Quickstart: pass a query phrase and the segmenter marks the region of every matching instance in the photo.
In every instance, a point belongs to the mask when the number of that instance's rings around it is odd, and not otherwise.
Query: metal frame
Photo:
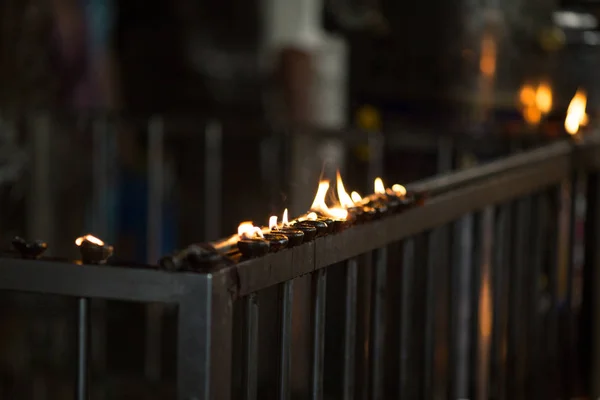
[[[412,185],[410,189],[421,191],[429,196],[424,205],[387,218],[354,227],[338,234],[321,238],[296,248],[232,265],[224,265],[205,271],[179,273],[163,271],[149,267],[94,266],[68,262],[0,258],[0,289],[71,296],[81,299],[79,309],[79,338],[78,399],[86,397],[87,331],[84,326],[89,322],[87,299],[94,298],[177,304],[179,308],[178,337],[178,399],[227,399],[232,397],[233,339],[233,305],[235,300],[245,297],[245,331],[247,335],[244,365],[245,398],[256,398],[256,344],[258,308],[254,294],[260,290],[279,285],[281,302],[279,394],[281,399],[290,398],[290,380],[291,307],[294,278],[314,272],[315,289],[312,294],[314,315],[311,398],[323,399],[323,345],[327,267],[342,262],[346,263],[345,296],[346,332],[342,335],[345,349],[343,386],[344,398],[353,398],[354,388],[352,367],[359,356],[355,351],[356,342],[357,256],[372,253],[373,276],[371,321],[372,327],[370,366],[370,398],[381,399],[385,396],[382,390],[384,338],[383,310],[385,297],[386,246],[441,227],[471,213],[477,213],[487,207],[484,217],[478,217],[479,225],[471,222],[464,232],[466,242],[475,230],[488,236],[475,263],[484,264],[503,256],[489,246],[495,227],[490,222],[492,207],[569,182],[575,169],[600,170],[600,142],[594,138],[581,143],[565,141],[468,170],[448,174]],[[481,352],[476,361],[465,365],[466,372],[474,368],[487,375],[490,359],[496,357],[498,350],[478,341]],[[427,315],[423,321],[429,332],[433,329],[436,310],[425,307]],[[433,360],[424,361],[426,379],[433,379]],[[478,399],[490,390],[486,381],[478,386]],[[415,261],[414,248],[405,257],[407,265]],[[592,253],[588,261],[598,271],[598,258]],[[437,287],[428,272],[427,287]],[[479,290],[483,278],[479,275],[476,280],[475,290]],[[454,387],[457,395],[469,389]],[[463,261],[468,264],[474,262],[470,258]],[[484,268],[485,274],[495,273]],[[429,359],[434,351],[429,347]]]

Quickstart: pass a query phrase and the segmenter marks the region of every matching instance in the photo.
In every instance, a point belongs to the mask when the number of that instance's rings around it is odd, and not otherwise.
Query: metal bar
[[[221,225],[222,169],[222,129],[220,123],[216,121],[212,121],[207,124],[205,134],[205,169],[204,190],[205,202],[204,206],[205,240],[213,240],[219,237]]]
[[[280,321],[280,343],[279,366],[279,375],[278,398],[284,400],[290,399],[291,393],[290,383],[291,371],[292,319],[293,285],[293,280],[281,284],[280,289],[280,304],[281,308]]]
[[[501,399],[507,398],[507,377],[508,371],[506,353],[508,345],[509,306],[511,278],[510,274],[512,247],[511,235],[512,231],[511,226],[512,204],[500,205],[495,226],[494,257],[492,270],[493,288],[493,304],[492,359],[492,371],[490,385],[490,397]]]
[[[221,372],[214,368],[215,359],[211,357],[211,348],[215,341],[212,334],[212,322],[216,317],[226,321],[229,316],[227,307],[217,308],[224,305],[213,302],[213,284],[214,280],[212,274],[190,276],[188,280],[189,289],[182,297],[179,303],[178,315],[177,364],[177,382],[178,400],[208,400],[215,397],[211,396],[211,384],[214,374]],[[227,353],[220,355],[227,358]],[[218,327],[222,327],[220,323]]]
[[[530,250],[531,228],[531,198],[524,198],[517,201],[514,230],[515,248],[512,273],[512,282],[510,320],[509,359],[512,373],[509,380],[510,397],[517,399],[524,398],[528,382],[527,383],[528,327],[527,293],[530,289],[528,285],[530,269],[528,255]]]
[[[387,262],[387,248],[378,248],[373,253],[373,288],[371,294],[372,298],[371,303],[372,308],[371,312],[370,347],[370,394],[369,398],[374,400],[383,399],[384,393],[383,376],[384,361],[385,323],[385,298],[386,284]]]
[[[451,397],[456,399],[471,398],[470,391],[471,349],[472,345],[471,329],[473,314],[471,301],[472,295],[472,283],[471,278],[473,262],[473,231],[474,219],[471,213],[461,218],[455,225],[457,238],[455,252],[455,260],[453,297],[455,301],[453,312],[453,338],[452,349],[454,370],[451,393]]]
[[[399,370],[400,374],[399,385],[399,390],[400,398],[405,399],[418,398],[419,383],[417,374],[418,369],[413,366],[414,358],[414,347],[413,345],[415,332],[413,314],[415,302],[416,290],[414,285],[417,265],[415,258],[415,239],[411,238],[404,241],[403,245],[402,264],[401,299],[400,322],[400,363]]]
[[[491,354],[491,340],[493,321],[493,306],[491,277],[493,272],[492,267],[492,245],[494,238],[494,207],[488,207],[483,211],[479,221],[479,231],[478,235],[480,243],[480,247],[478,265],[479,270],[476,295],[478,304],[477,343],[476,398],[483,400],[489,399],[490,388],[489,385]]]
[[[134,267],[120,267],[81,265],[64,262],[56,262],[40,260],[29,260],[10,258],[0,258],[0,290],[9,290],[80,297],[147,302],[161,302],[174,303],[185,289],[185,278],[193,274],[175,274],[146,268]],[[135,285],[130,284],[135,281]]]
[[[326,298],[326,284],[327,280],[326,269],[321,269],[314,273],[313,278],[313,319],[312,362],[312,398],[316,400],[322,400],[323,398],[324,353],[325,341]]]
[[[586,281],[586,288],[584,294],[584,304],[587,304],[587,311],[584,315],[587,329],[589,333],[587,338],[590,352],[588,383],[590,387],[590,398],[600,398],[600,380],[594,378],[600,375],[600,341],[597,339],[600,335],[600,317],[598,314],[600,310],[600,254],[598,250],[600,246],[600,178],[598,172],[589,175],[588,178],[586,209],[585,255]]]
[[[147,158],[148,188],[147,237],[147,263],[156,263],[161,255],[163,217],[164,169],[163,151],[164,133],[164,123],[161,117],[155,117],[150,120],[148,127],[148,151]],[[146,349],[145,372],[147,377],[152,380],[159,380],[161,375],[162,333],[162,320],[164,312],[163,304],[149,304],[146,309]]]
[[[258,379],[257,375],[258,369],[258,339],[259,307],[257,295],[254,293],[244,297],[245,327],[245,346],[243,391],[245,400],[256,400],[258,395],[257,390]]]
[[[548,229],[547,222],[548,205],[547,197],[543,194],[533,196],[532,223],[532,242],[530,248],[530,275],[528,281],[528,294],[527,298],[528,308],[528,346],[529,350],[528,357],[528,379],[527,398],[547,398],[549,393],[544,394],[546,383],[544,373],[545,365],[543,361],[544,350],[542,344],[544,339],[542,306],[543,292],[542,284],[545,247],[545,240],[544,236]]]
[[[358,265],[357,260],[353,258],[346,261],[345,300],[345,316],[344,339],[344,354],[343,377],[343,400],[351,400],[355,398],[355,388],[354,381],[355,377],[356,349],[357,309],[357,287]]]
[[[528,167],[539,163],[544,164],[547,158],[558,158],[567,157],[572,152],[573,148],[571,143],[566,141],[545,146],[538,149],[504,158],[500,160],[488,163],[475,168],[470,168],[452,173],[440,175],[434,177],[408,186],[407,188],[415,191],[440,192],[444,192],[463,185],[490,178],[498,174],[504,174],[513,170]]]
[[[78,313],[77,322],[78,326],[77,333],[77,349],[78,359],[77,364],[76,391],[76,400],[88,400],[89,396],[89,387],[88,383],[89,369],[88,355],[89,343],[89,300],[85,298],[80,298],[78,301]]]

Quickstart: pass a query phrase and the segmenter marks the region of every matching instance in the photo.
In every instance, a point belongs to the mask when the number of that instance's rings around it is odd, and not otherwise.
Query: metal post
[[[148,192],[147,235],[147,262],[154,265],[161,255],[163,218],[164,168],[164,156],[163,152],[164,136],[164,123],[162,117],[155,117],[150,120],[148,127],[148,151],[147,156]],[[160,304],[149,304],[147,308],[146,329],[146,356],[145,371],[148,378],[154,380],[160,379],[161,371],[161,355],[162,319],[165,308]]]
[[[383,399],[384,395],[384,355],[385,351],[384,347],[385,341],[385,298],[386,284],[387,262],[387,248],[381,248],[373,251],[373,279],[372,283],[373,287],[371,294],[372,298],[371,303],[372,308],[371,315],[370,354],[370,367],[371,375],[370,382],[371,394],[369,398],[374,400]]]
[[[225,321],[225,328],[232,328],[226,323],[231,316],[230,311],[227,307],[218,308],[221,304],[213,302],[214,280],[212,274],[189,276],[189,287],[187,293],[179,300],[178,321],[177,360],[177,380],[178,400],[208,400],[215,397],[211,397],[211,383],[213,379],[211,371],[216,370],[214,365],[217,361],[211,359],[211,348],[214,341],[211,329],[218,329],[224,327],[219,324],[213,324],[213,310],[220,310],[219,321]],[[228,357],[227,352],[222,352],[222,357]]]
[[[472,294],[472,283],[471,278],[473,255],[473,231],[474,219],[472,214],[467,214],[456,223],[455,259],[453,272],[454,278],[453,297],[454,301],[453,308],[453,340],[452,347],[454,372],[452,382],[451,397],[455,399],[464,399],[471,398],[469,391],[470,387],[471,351],[472,340],[470,327],[472,326],[473,311],[471,302]]]
[[[280,346],[279,369],[279,377],[278,398],[282,400],[289,400],[291,396],[290,384],[291,372],[292,320],[293,285],[293,280],[280,284]]]
[[[257,400],[257,383],[258,361],[258,330],[259,308],[258,299],[256,293],[252,293],[244,298],[245,327],[244,331],[245,345],[243,391],[245,400]]]
[[[205,167],[204,190],[205,201],[204,210],[205,240],[213,240],[218,238],[220,234],[221,222],[222,177],[222,129],[220,123],[216,121],[212,121],[207,124],[205,134]]]
[[[78,316],[77,321],[78,325],[77,336],[77,352],[78,356],[77,369],[76,392],[76,400],[88,400],[89,396],[88,381],[89,365],[88,361],[89,335],[89,300],[85,298],[80,298],[78,301]]]
[[[312,399],[319,400],[323,399],[324,354],[325,336],[326,302],[326,284],[327,280],[326,269],[319,269],[313,276],[312,289],[313,287],[313,322],[312,326],[313,330],[312,351]]]
[[[413,320],[413,313],[416,292],[414,283],[416,271],[415,248],[415,239],[411,238],[404,241],[403,246],[401,293],[400,328],[400,371],[399,388],[400,398],[418,398],[418,388],[419,384],[418,380],[417,369],[413,367],[414,355],[413,336],[415,331]]]
[[[595,399],[600,397],[600,380],[596,379],[600,373],[600,322],[600,289],[600,253],[598,250],[600,247],[600,178],[597,172],[588,176],[587,198],[586,207],[585,257],[586,279],[586,289],[584,293],[584,297],[587,301],[588,306],[587,313],[584,314],[584,320],[590,332],[588,339],[591,353],[590,362],[590,370],[588,379],[590,386],[590,397]]]
[[[343,400],[352,400],[355,396],[355,389],[354,380],[355,376],[356,348],[357,308],[357,285],[358,265],[357,260],[353,258],[346,262],[346,274],[345,311],[344,342],[343,388]]]
[[[485,208],[479,220],[479,230],[478,234],[480,246],[478,265],[479,270],[477,274],[478,280],[477,285],[478,309],[477,338],[476,393],[476,399],[485,400],[489,399],[490,388],[489,385],[491,354],[491,340],[493,325],[493,316],[492,259],[492,244],[494,240],[494,208],[490,206]]]

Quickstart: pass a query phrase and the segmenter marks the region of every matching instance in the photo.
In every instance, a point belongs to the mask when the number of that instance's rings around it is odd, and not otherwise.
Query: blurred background
[[[76,258],[75,237],[90,232],[115,245],[117,258],[154,264],[160,256],[194,242],[213,240],[232,233],[242,219],[266,224],[268,216],[289,208],[293,215],[308,209],[320,177],[341,168],[347,189],[370,193],[374,176],[382,176],[387,184],[404,183],[547,143],[565,136],[563,125],[567,107],[577,89],[585,90],[590,121],[598,113],[600,85],[594,75],[600,67],[598,1],[517,0],[400,2],[389,0],[143,0],[1,0],[0,7],[0,243],[7,248],[13,235],[49,241],[49,255]],[[73,392],[69,369],[73,358],[66,345],[73,337],[69,300],[2,294],[0,345],[0,399],[68,399]],[[94,336],[94,364],[99,376],[94,398],[172,398],[173,349],[157,355],[159,342],[172,343],[172,314],[149,311],[142,306],[96,302],[95,308],[109,311]]]

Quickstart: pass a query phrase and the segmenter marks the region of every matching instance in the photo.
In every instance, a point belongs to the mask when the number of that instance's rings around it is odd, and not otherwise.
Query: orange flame
[[[521,104],[525,106],[534,106],[536,102],[536,91],[533,87],[532,85],[526,84],[521,87],[519,94],[519,99]]]
[[[99,246],[104,246],[104,242],[100,239],[90,234],[87,234],[87,235],[80,237],[75,240],[75,244],[80,247],[84,241],[86,241],[90,242]]]
[[[535,94],[535,103],[538,109],[542,114],[546,114],[550,112],[552,108],[553,97],[552,96],[552,90],[549,84],[542,82],[538,87]]]
[[[348,214],[347,210],[339,207],[329,208],[324,200],[326,196],[330,186],[329,181],[320,181],[318,189],[313,202],[310,209],[314,211],[320,212],[328,216],[336,219],[345,220]]]
[[[402,185],[398,184],[394,184],[392,187],[392,191],[397,195],[401,196],[405,196],[407,193],[407,192],[406,188]]]
[[[351,197],[346,191],[340,174],[338,169],[336,173],[337,187],[337,191],[338,197],[341,207],[346,208],[352,207],[354,206],[354,202]]]
[[[588,121],[588,118],[586,114],[587,98],[585,91],[579,89],[574,96],[571,101],[568,107],[564,125],[566,130],[569,134],[574,135],[578,132],[580,127],[586,125]]]
[[[286,208],[283,213],[282,220],[282,226],[289,226],[288,215],[288,209]]]
[[[241,222],[238,228],[238,237],[241,239],[264,238],[262,231],[259,227],[255,227],[251,221]]]
[[[385,188],[384,184],[381,178],[379,177],[377,177],[374,182],[374,193],[379,194],[385,194],[386,191]]]
[[[350,196],[352,200],[355,204],[360,202],[362,199],[362,197],[355,191],[353,191]]]
[[[269,222],[268,225],[270,230],[276,229],[277,227],[277,223],[278,217],[276,216],[272,216],[269,218]]]

